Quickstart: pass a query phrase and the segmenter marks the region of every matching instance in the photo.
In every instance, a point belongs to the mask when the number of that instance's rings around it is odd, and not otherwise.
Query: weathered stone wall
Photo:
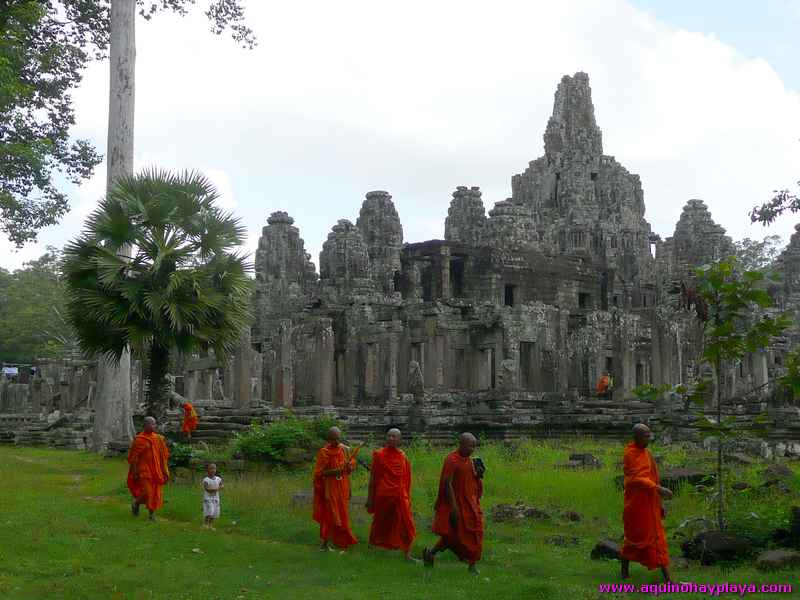
[[[685,205],[673,235],[658,245],[657,254],[659,273],[663,280],[665,287],[672,281],[692,281],[694,277],[694,268],[733,255],[735,251],[733,243],[725,233],[725,229],[716,223],[702,200],[692,199]]]
[[[307,253],[297,227],[293,226],[294,219],[285,212],[280,211],[272,213],[268,220],[268,225],[263,228],[255,258],[256,282],[255,304],[256,322],[254,329],[254,342],[258,343],[271,335],[277,321],[301,310],[316,290],[317,280],[316,270]]]
[[[373,191],[366,194],[366,199],[362,205],[356,225],[361,232],[367,251],[369,259],[369,273],[378,291],[389,296],[399,292],[395,275],[399,273],[401,267],[400,254],[403,242],[403,229],[395,207],[388,192],[382,191]]]
[[[645,419],[689,436],[696,413],[684,408],[636,402],[632,391],[641,384],[686,383],[699,376],[700,331],[696,319],[680,305],[676,286],[691,279],[692,268],[730,253],[731,242],[700,200],[689,200],[672,235],[662,242],[647,223],[641,180],[603,151],[602,134],[596,122],[588,76],[580,72],[560,82],[544,135],[544,154],[511,180],[512,197],[495,203],[487,215],[479,187],[457,187],[445,221],[445,239],[404,244],[402,223],[389,192],[368,192],[355,222],[339,219],[322,246],[319,279],[293,219],[284,211],[273,212],[263,230],[256,255],[255,324],[227,365],[210,356],[182,359],[175,390],[204,410],[218,410],[242,419],[253,413],[268,419],[290,408],[305,413],[334,412],[358,429],[378,432],[393,423],[434,438],[447,437],[460,428],[475,428],[497,437],[577,432],[625,434],[633,420]],[[0,412],[69,410],[91,406],[92,368],[47,366],[27,389],[0,384]],[[744,395],[782,373],[785,354],[800,343],[800,330],[794,328],[765,351],[730,367],[718,383],[729,398]],[[783,309],[800,313],[800,228],[778,262],[786,281],[770,290]],[[783,436],[796,435],[794,409],[771,407],[783,419],[775,429]],[[607,371],[614,377],[613,401],[595,397],[597,377]],[[752,406],[744,403],[732,409],[748,420]],[[145,386],[136,379],[133,384],[140,397]],[[214,416],[221,432],[224,416]]]
[[[445,223],[445,240],[459,242],[472,246],[479,246],[483,244],[486,225],[485,207],[481,198],[481,192],[479,187],[468,188],[460,185],[452,194],[453,198],[450,205]]]

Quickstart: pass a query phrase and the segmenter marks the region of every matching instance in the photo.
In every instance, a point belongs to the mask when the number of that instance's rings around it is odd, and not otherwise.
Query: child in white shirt
[[[224,488],[222,478],[216,475],[217,467],[215,463],[210,463],[207,467],[207,476],[202,481],[204,493],[203,498],[204,527],[214,530],[213,523],[219,516],[220,510],[220,502],[219,491]]]

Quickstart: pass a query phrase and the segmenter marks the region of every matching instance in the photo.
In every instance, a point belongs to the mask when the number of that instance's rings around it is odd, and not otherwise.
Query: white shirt
[[[202,481],[204,493],[204,500],[213,499],[218,499],[219,495],[219,492],[213,493],[209,493],[208,489],[209,490],[219,490],[220,486],[222,483],[222,478],[218,476],[212,477],[205,477]]]

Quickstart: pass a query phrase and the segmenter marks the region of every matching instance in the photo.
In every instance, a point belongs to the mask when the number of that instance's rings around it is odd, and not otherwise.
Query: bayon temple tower
[[[487,213],[479,187],[457,186],[451,195],[442,240],[404,240],[402,220],[388,191],[368,191],[357,215],[347,215],[332,226],[319,257],[319,272],[303,244],[300,221],[283,211],[272,212],[264,226],[256,254],[255,324],[232,363],[225,366],[208,357],[186,358],[176,372],[176,391],[207,410],[235,410],[264,415],[287,408],[310,414],[329,411],[358,428],[380,431],[393,423],[434,438],[464,424],[498,437],[540,429],[617,431],[639,418],[659,418],[659,407],[636,401],[631,391],[642,384],[682,383],[698,375],[699,331],[689,314],[681,309],[681,289],[691,288],[694,267],[732,253],[733,245],[701,200],[674,199],[685,206],[672,236],[662,240],[647,223],[642,181],[605,151],[586,73],[563,77],[555,93],[553,111],[543,134],[543,153],[511,178],[511,197],[497,202]],[[780,368],[783,355],[792,342],[793,333],[766,352],[748,357],[721,382],[732,398],[766,382]],[[786,279],[772,291],[783,307],[796,307],[800,288],[800,232],[778,261]],[[602,372],[610,372],[615,382],[613,401],[596,399],[593,388]]]

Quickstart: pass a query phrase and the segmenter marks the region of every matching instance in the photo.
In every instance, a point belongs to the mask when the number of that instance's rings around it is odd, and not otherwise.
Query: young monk
[[[624,543],[621,552],[622,563],[621,575],[624,580],[630,577],[629,567],[632,560],[652,569],[659,567],[666,582],[670,582],[668,549],[662,519],[664,515],[661,499],[672,499],[672,492],[667,488],[661,486],[656,463],[647,447],[652,439],[652,433],[645,424],[636,424],[633,429],[633,441],[626,446],[623,459],[624,477]]]
[[[140,505],[145,505],[149,512],[149,520],[155,520],[155,511],[163,505],[163,498],[162,487],[170,478],[168,463],[169,452],[163,437],[155,432],[156,426],[156,419],[149,416],[144,419],[143,432],[137,434],[130,447],[128,455],[129,470],[127,484],[133,498],[131,509],[134,516],[138,516]]]
[[[407,457],[399,447],[402,435],[399,429],[393,428],[388,431],[384,448],[373,453],[366,506],[368,512],[373,515],[369,541],[370,545],[403,552],[405,559],[416,562],[410,555],[412,544],[416,536],[416,531],[411,510],[411,466]]]
[[[598,397],[607,397],[610,399],[611,394],[610,389],[611,380],[608,372],[603,372],[601,376],[598,381],[596,388],[596,393]]]
[[[181,431],[189,442],[191,441],[192,432],[197,428],[198,422],[198,416],[196,411],[191,403],[187,401],[181,404],[184,414]]]
[[[320,449],[317,455],[313,478],[313,519],[320,524],[321,551],[333,550],[332,544],[344,550],[348,547],[358,543],[350,528],[349,509],[350,491],[349,474],[355,469],[355,459],[348,460],[349,448],[340,443],[341,431],[336,427],[332,427],[328,432],[326,445]]]
[[[477,439],[470,433],[462,433],[459,439],[459,449],[446,456],[440,477],[439,492],[435,506],[435,514],[432,531],[441,536],[435,547],[423,550],[423,556],[426,566],[433,567],[435,554],[449,548],[463,561],[468,563],[470,573],[478,574],[476,564],[481,558],[484,529],[483,516],[480,505],[480,499],[483,492],[482,473],[478,471],[471,457],[477,445]]]

